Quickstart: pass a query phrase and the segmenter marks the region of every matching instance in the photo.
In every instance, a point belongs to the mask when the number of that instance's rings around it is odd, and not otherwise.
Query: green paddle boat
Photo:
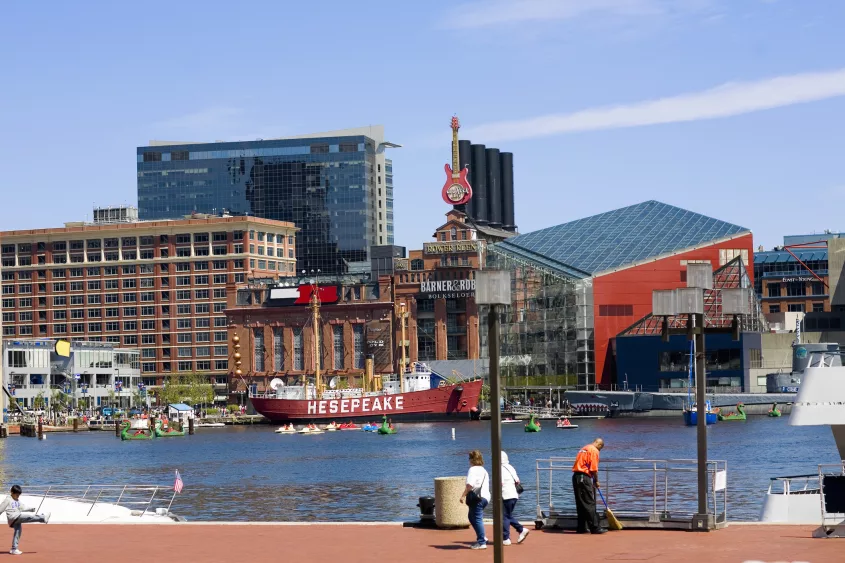
[[[524,426],[525,432],[541,432],[541,427],[539,423],[535,421],[535,416],[532,414],[530,418],[529,423]]]
[[[773,403],[772,407],[768,412],[768,416],[771,417],[778,417],[782,416],[782,412],[778,409],[778,405],[775,401],[775,403]]]
[[[718,421],[727,421],[746,420],[746,414],[744,408],[744,404],[741,402],[736,405],[737,412],[718,413]]]
[[[150,440],[153,436],[149,428],[131,428],[131,421],[129,420],[124,421],[120,434],[122,440],[126,441],[129,440]]]
[[[167,437],[171,437],[184,436],[185,432],[176,430],[168,425],[165,429],[163,426],[161,420],[157,420],[155,428],[155,436],[159,438]]]
[[[388,424],[387,417],[383,415],[383,420],[381,426],[379,426],[377,430],[378,434],[385,435],[395,434],[397,430],[391,426],[393,425]]]

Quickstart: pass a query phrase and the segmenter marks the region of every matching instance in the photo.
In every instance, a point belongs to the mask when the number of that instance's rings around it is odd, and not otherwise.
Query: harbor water
[[[43,440],[15,437],[0,441],[0,483],[7,487],[11,484],[173,484],[175,470],[179,469],[186,487],[174,502],[173,511],[193,521],[409,521],[418,519],[417,497],[432,495],[434,477],[466,474],[468,450],[481,449],[489,469],[490,447],[488,421],[399,425],[397,435],[385,436],[358,431],[330,432],[318,435],[275,435],[273,425],[197,429],[194,436],[122,443],[112,432],[56,433]],[[787,418],[750,417],[746,422],[723,422],[708,428],[710,459],[728,461],[729,521],[757,520],[770,477],[816,472],[818,463],[836,463],[836,450],[829,427],[791,427]],[[578,430],[559,431],[547,420],[541,433],[525,433],[521,424],[503,425],[503,445],[527,489],[517,507],[518,517],[533,521],[536,509],[535,462],[538,458],[573,457],[581,446],[600,435],[606,441],[603,458],[695,459],[697,429],[685,427],[680,418],[578,420]]]

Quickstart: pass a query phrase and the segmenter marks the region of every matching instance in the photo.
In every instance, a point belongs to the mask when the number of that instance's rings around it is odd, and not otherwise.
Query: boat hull
[[[477,407],[482,385],[481,379],[427,390],[399,394],[324,400],[299,400],[251,397],[252,404],[256,411],[272,421],[351,420],[371,420],[385,415],[393,420],[416,421],[432,421],[459,418],[469,419],[473,410]]]
[[[686,426],[697,426],[697,411],[683,411],[684,422]],[[706,424],[709,425],[715,424],[718,420],[717,413],[709,412],[706,415]]]

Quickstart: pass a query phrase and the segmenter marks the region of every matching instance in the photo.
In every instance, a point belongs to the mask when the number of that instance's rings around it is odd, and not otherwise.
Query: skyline
[[[387,138],[404,146],[387,154],[394,161],[396,244],[415,249],[430,238],[448,208],[440,199],[443,163],[450,161],[449,118],[456,113],[462,120],[461,138],[514,153],[516,221],[523,233],[653,199],[746,227],[766,249],[781,244],[783,235],[845,231],[835,207],[845,198],[845,176],[836,151],[845,138],[836,118],[845,110],[845,62],[838,24],[845,20],[845,7],[787,0],[513,0],[453,4],[443,1],[401,7],[380,0],[360,9],[333,1],[318,13],[303,6],[282,7],[259,1],[233,13],[221,2],[173,4],[153,2],[143,11],[96,1],[70,7],[55,1],[46,13],[22,2],[12,3],[0,43],[11,53],[8,86],[0,92],[0,146],[5,156],[3,230],[53,227],[90,216],[92,205],[137,204],[134,152],[151,139],[210,141],[252,140],[384,124]],[[33,206],[32,193],[40,194],[36,213],[20,212]],[[806,197],[796,212],[794,201]]]

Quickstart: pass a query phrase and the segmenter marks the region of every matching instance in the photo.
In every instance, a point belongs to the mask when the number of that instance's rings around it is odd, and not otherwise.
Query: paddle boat
[[[376,432],[380,426],[376,424],[368,422],[363,425],[362,430],[366,432]]]
[[[324,426],[323,430],[328,431],[336,431],[341,427],[334,421],[328,425]]]
[[[683,414],[684,420],[686,426],[697,426],[697,404],[694,403],[689,406],[684,408]],[[715,424],[719,420],[718,416],[719,412],[718,409],[713,410],[710,401],[706,401],[706,424],[709,425]]]
[[[520,421],[516,419],[512,418],[502,419],[501,422],[503,424],[512,424],[519,423]]]
[[[535,420],[535,415],[531,414],[530,418],[529,423],[524,426],[525,432],[541,432],[541,426],[539,422]]]
[[[155,436],[160,438],[169,437],[176,437],[185,435],[184,431],[180,431],[173,428],[169,425],[166,419],[161,419],[156,421],[155,432]]]
[[[124,420],[120,435],[122,440],[149,440],[153,438],[153,433],[150,431],[147,420],[140,419]]]
[[[782,412],[778,409],[778,406],[776,402],[774,402],[771,408],[768,412],[768,416],[771,417],[778,417],[782,416]]]
[[[325,432],[312,423],[303,427],[302,429],[298,430],[298,434],[320,434]]]
[[[732,412],[722,413],[720,410],[717,414],[718,421],[730,421],[741,420],[743,421],[747,419],[745,410],[744,409],[744,404],[741,402],[736,405],[736,412]]]
[[[200,428],[222,428],[226,427],[226,424],[221,422],[199,422],[195,424],[195,427]]]
[[[385,414],[381,426],[379,426],[377,430],[378,434],[382,435],[386,435],[395,434],[396,430],[391,422],[389,422]]]
[[[579,425],[573,425],[566,416],[563,419],[559,418],[556,423],[556,427],[559,429],[577,429]]]
[[[295,427],[290,423],[286,425],[279,428],[275,430],[275,433],[286,434],[293,434],[297,433],[297,431]]]
[[[339,430],[343,431],[354,430],[361,430],[361,426],[356,425],[351,421],[347,423],[343,423],[339,426]]]

